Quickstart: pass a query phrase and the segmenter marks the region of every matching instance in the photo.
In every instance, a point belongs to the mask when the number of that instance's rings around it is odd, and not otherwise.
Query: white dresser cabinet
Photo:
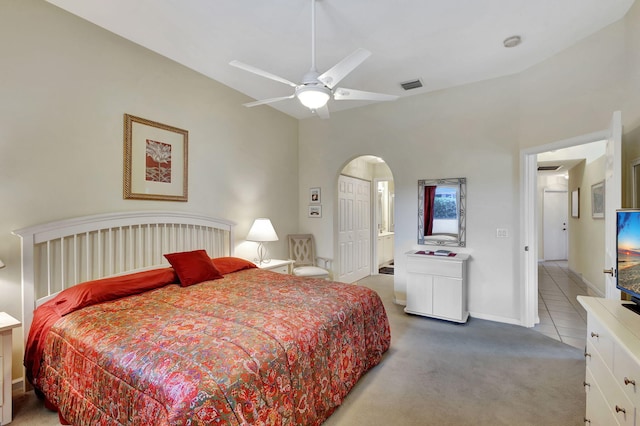
[[[450,257],[438,256],[412,251],[407,253],[407,300],[405,312],[419,315],[433,317],[458,322],[466,322],[469,315],[467,307],[466,272],[468,255],[460,253]]]
[[[10,423],[12,419],[12,330],[22,324],[19,321],[4,312],[0,312],[0,367],[1,371],[0,382],[0,387],[2,390],[0,394],[0,423],[3,425]]]
[[[586,405],[585,424],[591,426],[628,425],[640,426],[640,420],[638,410],[640,406],[640,316],[624,307],[620,301],[578,295],[578,300],[588,313],[586,347],[585,351],[586,365],[585,383]]]

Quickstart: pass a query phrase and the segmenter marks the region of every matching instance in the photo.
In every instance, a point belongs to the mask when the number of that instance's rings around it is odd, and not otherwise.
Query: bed
[[[180,213],[138,212],[85,217],[15,231],[23,243],[23,286],[25,337],[25,366],[28,379],[50,408],[58,410],[62,424],[143,424],[168,425],[225,424],[321,424],[340,404],[361,376],[380,362],[390,343],[389,323],[379,296],[368,288],[316,279],[306,279],[260,269],[251,263],[233,256],[233,222]]]

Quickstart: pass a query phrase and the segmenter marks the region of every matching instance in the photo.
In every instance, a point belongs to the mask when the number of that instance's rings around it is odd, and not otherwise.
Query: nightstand
[[[256,264],[260,269],[271,270],[271,271],[283,274],[291,274],[291,268],[295,261],[291,260],[271,259],[269,263]]]
[[[12,332],[13,328],[19,327],[22,323],[4,312],[0,312],[0,366],[2,374],[0,378],[0,386],[2,389],[2,393],[0,396],[0,402],[1,424],[6,425],[12,421]]]

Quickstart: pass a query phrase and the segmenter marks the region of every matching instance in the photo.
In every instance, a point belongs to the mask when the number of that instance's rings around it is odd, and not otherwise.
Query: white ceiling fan
[[[311,0],[312,7],[311,14],[312,33],[311,38],[311,69],[303,76],[302,83],[298,84],[260,69],[235,60],[230,62],[230,65],[261,76],[290,86],[296,89],[294,93],[288,96],[279,97],[261,100],[244,104],[244,106],[249,107],[273,103],[285,100],[296,98],[306,107],[317,114],[322,118],[329,118],[327,103],[332,95],[334,100],[350,100],[389,101],[396,100],[399,96],[364,91],[339,87],[335,87],[339,82],[371,55],[369,51],[360,48],[325,72],[321,74],[316,70],[315,55],[315,0]]]

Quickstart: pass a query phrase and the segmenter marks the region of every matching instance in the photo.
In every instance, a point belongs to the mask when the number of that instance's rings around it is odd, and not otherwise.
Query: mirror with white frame
[[[466,201],[466,178],[450,178],[448,179],[426,179],[418,181],[418,244],[431,245],[464,247],[466,243],[466,219],[465,215]]]

